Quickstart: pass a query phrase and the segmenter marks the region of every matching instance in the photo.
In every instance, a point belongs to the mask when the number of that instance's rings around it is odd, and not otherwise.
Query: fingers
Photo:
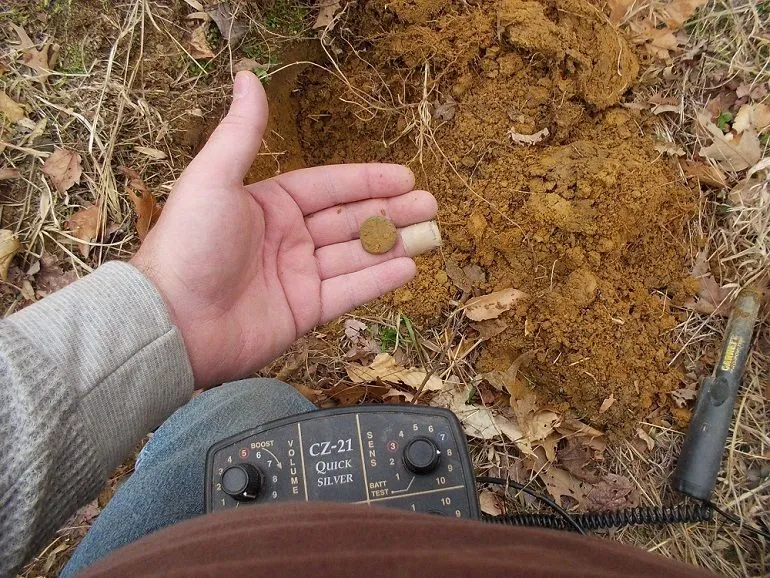
[[[275,177],[275,181],[294,198],[305,216],[334,206],[362,200],[383,197],[392,197],[411,191],[414,185],[414,175],[409,169],[401,165],[368,163],[323,166],[294,171]]]
[[[233,100],[228,113],[215,130],[204,147],[191,163],[187,170],[200,180],[216,180],[219,185],[223,182],[241,184],[261,146],[262,138],[268,119],[268,105],[265,93],[260,82],[254,74],[244,70],[236,75],[233,92]]]
[[[425,191],[414,191],[395,197],[366,200],[328,208],[312,214],[304,220],[317,248],[358,238],[361,223],[371,216],[380,215],[390,218],[398,228],[434,218],[438,209],[434,196]]]
[[[389,260],[385,262],[350,274],[337,276],[323,281],[321,285],[322,313],[321,324],[336,318],[360,305],[377,298],[397,288],[411,280],[416,275],[416,265],[411,259],[403,257]]]
[[[325,246],[317,249],[315,253],[320,278],[324,280],[362,270],[395,258],[406,256],[405,248],[399,236],[397,244],[392,250],[380,255],[374,255],[365,251],[358,240],[354,240]]]

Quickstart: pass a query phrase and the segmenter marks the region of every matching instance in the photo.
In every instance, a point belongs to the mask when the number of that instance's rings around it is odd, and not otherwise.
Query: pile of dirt
[[[667,401],[667,393],[677,387],[681,371],[668,365],[676,349],[669,331],[677,324],[666,295],[682,299],[688,252],[687,225],[694,213],[696,194],[681,185],[672,164],[655,151],[648,119],[615,105],[636,79],[639,64],[622,34],[607,24],[599,9],[583,0],[438,3],[430,0],[369,1],[361,3],[348,24],[363,39],[341,68],[349,84],[321,72],[307,74],[299,101],[300,133],[308,164],[377,160],[409,163],[418,177],[418,185],[434,193],[439,201],[439,220],[446,242],[442,252],[419,259],[420,276],[388,299],[400,309],[427,327],[453,308],[449,301],[513,286],[529,293],[529,301],[502,316],[505,330],[485,343],[476,362],[477,371],[504,370],[522,353],[535,352],[524,373],[543,402],[570,408],[591,423],[619,431]],[[456,272],[471,264],[484,271],[470,292]],[[615,401],[602,414],[598,409],[611,395]]]

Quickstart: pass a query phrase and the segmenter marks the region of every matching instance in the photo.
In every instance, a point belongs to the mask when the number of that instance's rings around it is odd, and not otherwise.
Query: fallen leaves
[[[523,453],[531,454],[532,450],[529,444],[524,438],[522,431],[511,419],[496,413],[485,407],[468,403],[468,392],[461,390],[455,391],[444,391],[432,399],[431,405],[449,408],[458,417],[466,434],[479,439],[491,439],[503,435],[516,444]]]
[[[711,141],[710,145],[701,148],[699,152],[700,156],[714,161],[724,171],[740,171],[753,166],[759,161],[762,155],[762,151],[758,133],[750,122],[746,121],[747,125],[740,134],[731,132],[725,135],[719,127],[712,122],[707,112],[702,111],[697,114],[698,123],[704,130]]]
[[[68,149],[63,149],[57,148],[46,160],[43,166],[42,170],[44,174],[48,175],[57,191],[63,194],[76,183],[80,183],[80,179],[83,171],[81,166],[82,158],[79,154]]]
[[[718,315],[725,316],[729,314],[729,297],[733,290],[732,286],[720,287],[711,272],[706,250],[698,252],[692,272],[692,277],[699,281],[699,288],[696,299],[689,299],[684,303],[684,307],[708,315]]]
[[[195,59],[203,59],[205,60],[214,58],[215,54],[210,45],[207,36],[209,25],[206,21],[191,31],[188,40],[188,44],[190,56]]]
[[[216,25],[224,39],[231,44],[237,44],[247,33],[249,29],[248,24],[238,19],[231,9],[228,2],[221,2],[206,10],[206,11]]]
[[[670,394],[675,403],[677,407],[682,408],[686,407],[690,402],[695,400],[697,396],[697,392],[695,390],[688,388],[681,388],[676,390],[671,391]]]
[[[513,128],[509,130],[508,135],[510,137],[514,144],[519,145],[532,146],[540,142],[549,136],[550,132],[548,128],[545,128],[532,134],[523,134],[516,132]]]
[[[90,250],[90,243],[98,239],[101,226],[101,211],[97,205],[92,205],[80,209],[73,214],[67,223],[68,229],[72,232],[73,236],[84,242],[78,244],[79,249],[84,257],[88,257]]]
[[[60,47],[56,44],[50,41],[45,41],[40,48],[32,41],[23,28],[10,22],[10,25],[15,31],[19,39],[19,44],[13,47],[17,51],[21,52],[23,64],[30,69],[37,72],[36,78],[41,79],[45,79],[54,69],[57,61]]]
[[[20,178],[20,173],[19,169],[2,167],[0,170],[0,181],[9,180],[14,180]]]
[[[494,493],[488,490],[482,490],[479,494],[479,502],[482,513],[493,516],[500,516],[503,512],[500,503],[499,497]]]
[[[633,486],[632,482],[626,477],[618,474],[609,473],[602,477],[604,478],[592,487],[587,496],[589,509],[596,510],[614,510],[638,506],[639,502],[638,493]]]
[[[156,200],[143,181],[138,173],[132,169],[125,167],[120,167],[120,171],[129,178],[126,187],[126,192],[133,205],[136,216],[135,227],[140,240],[144,240],[148,233],[159,217],[162,211],[162,207]]]
[[[613,394],[609,394],[611,395],[605,399],[602,403],[599,409],[599,414],[604,413],[609,410],[611,406],[615,403],[616,400]]]
[[[666,16],[665,23],[672,30],[679,30],[684,24],[694,13],[699,7],[705,5],[708,0],[674,0],[664,6],[663,10]]]
[[[710,165],[698,162],[684,160],[679,162],[686,178],[691,179],[696,179],[700,182],[709,186],[717,188],[722,188],[727,186],[727,179],[724,173],[719,169]]]
[[[319,11],[317,18],[313,25],[313,29],[317,30],[322,29],[331,31],[334,27],[336,14],[342,7],[340,0],[320,0],[317,4]]]
[[[426,371],[413,368],[407,368],[397,364],[394,358],[389,353],[380,353],[368,367],[355,363],[346,364],[345,368],[348,376],[353,383],[367,383],[379,381],[404,384],[416,390],[425,382],[424,391],[438,391],[444,388],[443,380],[435,375],[428,376]]]
[[[445,270],[450,280],[460,289],[465,293],[469,293],[475,288],[486,282],[486,274],[478,265],[472,264],[460,267],[457,262],[450,258],[447,258],[445,266]]]
[[[16,123],[25,118],[26,117],[24,108],[10,97],[4,91],[0,90],[0,112],[12,123]]]
[[[526,293],[512,288],[508,288],[468,300],[463,308],[466,317],[473,321],[482,321],[497,318],[504,312],[509,310],[519,301],[529,297]]]
[[[686,43],[686,33],[680,32],[686,21],[690,19],[698,8],[705,4],[707,0],[674,0],[666,4],[661,4],[656,7],[657,11],[638,10],[638,4],[632,0],[609,0],[610,13],[610,19],[613,24],[617,25],[627,18],[631,19],[628,25],[633,34],[632,43],[642,46],[652,56],[668,62],[671,58],[671,53],[680,50],[680,46]]]
[[[64,272],[53,255],[44,252],[39,262],[39,270],[35,275],[35,284],[37,296],[41,298],[62,288],[77,280],[77,275],[75,271],[71,270]]]
[[[350,346],[344,355],[345,359],[352,361],[357,361],[380,353],[380,347],[374,338],[367,334],[367,325],[361,321],[356,319],[349,318],[344,321],[344,333],[350,344]]]
[[[583,508],[587,507],[589,494],[592,488],[588,483],[574,476],[568,472],[558,467],[551,467],[539,473],[540,480],[542,480],[548,492],[554,499],[558,503],[564,503],[563,500],[566,497],[573,501],[573,503]]]
[[[742,105],[732,122],[732,128],[738,135],[748,130],[754,130],[760,134],[770,129],[770,107],[762,103],[746,104]]]
[[[9,267],[13,258],[19,250],[21,246],[15,234],[11,230],[2,229],[0,232],[0,280],[4,281],[7,280]]]

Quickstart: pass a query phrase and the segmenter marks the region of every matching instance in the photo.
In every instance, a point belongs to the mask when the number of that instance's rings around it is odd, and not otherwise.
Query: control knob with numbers
[[[248,463],[244,463],[228,467],[222,474],[222,488],[224,492],[236,500],[241,501],[251,501],[256,499],[262,486],[262,474],[258,468]]]
[[[404,466],[410,471],[416,474],[427,474],[436,469],[439,464],[441,457],[441,451],[435,442],[427,437],[421,436],[413,439],[406,445],[403,455]]]

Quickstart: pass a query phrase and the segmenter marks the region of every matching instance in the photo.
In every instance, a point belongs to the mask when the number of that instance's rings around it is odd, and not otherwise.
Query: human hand
[[[384,212],[399,227],[431,219],[436,215],[436,201],[429,192],[412,190],[415,180],[409,168],[384,164],[335,165],[294,171],[244,187],[244,178],[259,149],[268,116],[267,96],[255,75],[243,71],[236,76],[232,107],[207,143],[180,177],[160,217],[131,262],[152,280],[169,307],[172,321],[181,331],[198,387],[209,387],[229,380],[245,377],[279,356],[299,337],[320,323],[324,323],[411,280],[416,273],[415,263],[407,257],[401,241],[385,255],[366,254],[357,239],[359,226],[366,217]]]

